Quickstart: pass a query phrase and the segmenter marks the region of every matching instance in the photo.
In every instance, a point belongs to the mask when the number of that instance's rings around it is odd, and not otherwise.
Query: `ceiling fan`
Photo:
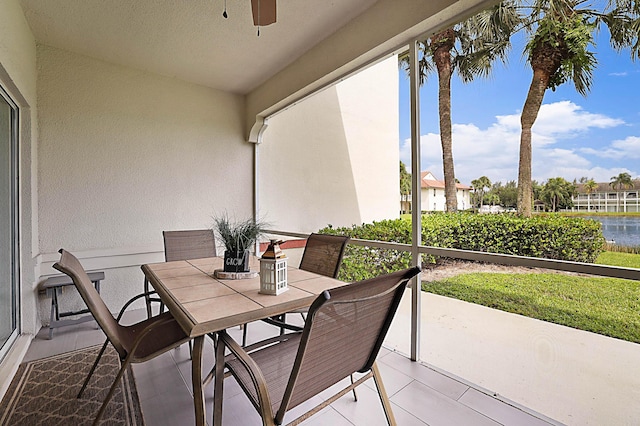
[[[276,0],[251,0],[252,13],[254,26],[266,26],[276,22]],[[228,17],[226,5],[226,0],[225,0],[224,5],[223,17],[226,19]]]
[[[254,26],[264,26],[272,24],[276,22],[276,0],[251,0],[253,18]]]

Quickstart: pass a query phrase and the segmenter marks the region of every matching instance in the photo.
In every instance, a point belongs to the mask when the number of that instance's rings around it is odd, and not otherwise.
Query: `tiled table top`
[[[308,307],[320,292],[345,284],[343,282],[288,266],[288,290],[277,296],[263,294],[259,293],[260,277],[233,280],[219,279],[214,276],[215,271],[223,268],[223,258],[210,258],[142,265],[145,276],[189,336],[194,337],[302,308]],[[252,258],[250,264],[251,270],[259,270],[259,262],[257,258]]]

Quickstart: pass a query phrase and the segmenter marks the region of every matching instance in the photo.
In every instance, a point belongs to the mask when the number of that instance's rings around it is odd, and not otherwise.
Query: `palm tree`
[[[411,174],[407,172],[405,164],[400,160],[400,183],[401,205],[401,211],[406,214],[406,210],[405,208],[408,204],[409,195],[411,194]]]
[[[592,74],[597,62],[593,53],[587,49],[594,43],[594,32],[602,25],[606,25],[611,35],[610,43],[618,51],[631,46],[631,57],[635,60],[640,49],[638,18],[639,14],[636,0],[613,0],[606,3],[601,11],[580,7],[586,4],[584,0],[534,0],[528,29],[532,34],[525,48],[525,54],[534,74],[521,114],[521,130],[518,187],[518,212],[527,217],[531,216],[532,198],[531,167],[531,130],[537,118],[546,90],[555,88],[565,82],[571,80],[580,95],[586,96],[592,83]]]
[[[620,190],[622,189],[633,188],[634,184],[631,176],[629,173],[623,172],[616,176],[611,177],[610,185],[614,190],[617,189],[617,211],[620,211]]]
[[[555,178],[550,178],[544,186],[542,193],[542,197],[551,204],[551,211],[556,212],[560,206],[567,206],[571,205],[571,198],[575,191],[575,185],[567,181],[561,177],[557,177]]]
[[[455,71],[466,84],[478,76],[487,77],[490,73],[493,62],[497,59],[505,62],[510,45],[510,37],[520,20],[514,2],[508,0],[500,4],[484,11],[455,26],[444,29],[420,43],[420,84],[424,84],[428,74],[434,71],[434,66],[438,77],[438,102],[440,135],[442,150],[446,205],[446,210],[452,212],[457,211],[457,202],[452,144],[451,101],[451,78]],[[409,57],[401,54],[400,63],[408,74],[409,71]]]
[[[590,195],[598,189],[598,185],[596,181],[591,178],[584,181],[583,186],[588,198],[588,211],[591,210],[590,205],[590,201],[591,197]]]
[[[487,201],[487,203],[493,206],[500,203],[500,198],[498,194],[494,193],[488,193],[486,197]]]
[[[485,188],[491,188],[492,184],[488,177],[484,176],[479,178],[472,181],[471,184],[474,190],[474,193],[478,194],[477,196],[477,200],[479,204],[478,207],[482,207],[484,199]]]
[[[610,185],[614,189],[618,188],[620,189],[633,188],[634,184],[630,174],[625,172],[615,176],[611,177]]]

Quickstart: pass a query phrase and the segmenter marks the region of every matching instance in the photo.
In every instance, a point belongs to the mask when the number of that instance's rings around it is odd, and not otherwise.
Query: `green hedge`
[[[562,216],[554,214],[537,215],[532,218],[523,218],[514,214],[489,214],[483,215],[466,213],[442,214],[423,215],[422,224],[423,245],[431,246],[563,260],[592,263],[602,251],[605,242],[599,222],[589,219]],[[411,259],[409,253],[352,245],[348,245],[339,278],[348,281],[359,280],[408,267]],[[411,221],[404,219],[378,221],[377,222],[350,227],[336,228],[329,226],[319,231],[323,233],[347,235],[354,238],[411,244]]]

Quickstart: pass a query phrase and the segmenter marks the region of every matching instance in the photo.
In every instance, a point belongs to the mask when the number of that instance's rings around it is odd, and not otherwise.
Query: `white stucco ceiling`
[[[19,0],[37,42],[103,60],[165,75],[235,93],[246,94],[375,3],[377,0],[278,0],[277,23],[261,28],[259,38],[253,25],[249,0],[227,0],[228,19],[224,19],[222,15],[225,0]]]

